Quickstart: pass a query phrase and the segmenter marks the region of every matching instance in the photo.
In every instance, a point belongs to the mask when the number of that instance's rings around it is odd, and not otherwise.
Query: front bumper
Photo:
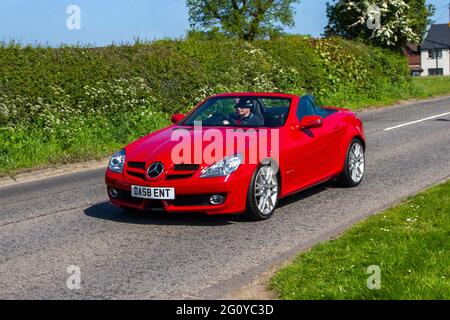
[[[175,179],[169,179],[167,176],[157,181],[147,181],[140,178],[122,174],[115,173],[109,170],[106,171],[105,180],[110,201],[115,205],[126,208],[130,208],[145,211],[151,211],[156,210],[170,212],[200,212],[210,214],[232,214],[244,212],[246,205],[246,201],[248,189],[253,171],[252,169],[241,166],[237,171],[227,177],[200,178],[198,173],[188,177],[183,177]],[[151,187],[171,187],[175,188],[175,200],[150,200],[131,197],[131,185],[135,185]],[[219,205],[211,205],[208,200],[212,194],[219,194],[225,196],[225,201]],[[110,188],[114,188],[119,191],[116,198],[111,197],[109,192]]]

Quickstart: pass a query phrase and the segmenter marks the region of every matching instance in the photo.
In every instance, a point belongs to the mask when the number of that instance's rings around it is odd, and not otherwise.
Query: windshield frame
[[[213,96],[204,101],[189,113],[186,116],[178,125],[181,126],[193,126],[195,125],[187,122],[194,122],[190,119],[197,116],[206,110],[211,104],[207,105],[212,101],[216,101],[222,99],[252,99],[257,100],[261,107],[265,107],[261,101],[262,99],[275,100],[284,100],[288,102],[288,106],[287,111],[282,123],[278,126],[268,126],[264,124],[263,126],[252,126],[231,124],[227,124],[205,125],[205,127],[227,127],[250,128],[278,128],[283,127],[286,123],[290,113],[293,100],[293,98],[288,96],[262,95],[246,95],[245,94],[241,95]]]

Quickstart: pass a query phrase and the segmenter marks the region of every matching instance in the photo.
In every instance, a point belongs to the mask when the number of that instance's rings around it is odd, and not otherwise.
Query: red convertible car
[[[212,96],[199,104],[187,115],[177,114],[172,116],[173,125],[143,137],[128,145],[112,156],[105,176],[108,196],[112,203],[122,208],[141,211],[152,210],[161,210],[169,212],[203,212],[209,214],[244,214],[252,220],[264,220],[272,215],[280,199],[302,190],[332,179],[345,187],[359,186],[363,178],[365,166],[365,138],[362,121],[354,113],[346,109],[317,105],[313,97],[274,93],[230,93]]]

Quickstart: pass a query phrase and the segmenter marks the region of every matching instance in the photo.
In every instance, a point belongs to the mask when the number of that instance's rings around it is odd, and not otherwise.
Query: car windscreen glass
[[[207,100],[185,119],[180,125],[192,126],[196,122],[200,122],[205,126],[224,126],[269,127],[278,127],[284,125],[289,111],[289,107],[291,102],[290,98],[267,97],[261,96],[230,96],[226,97],[214,97]]]

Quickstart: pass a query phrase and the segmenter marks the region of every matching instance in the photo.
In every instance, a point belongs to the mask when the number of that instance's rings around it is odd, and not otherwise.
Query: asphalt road
[[[211,217],[195,214],[162,214],[128,215],[108,203],[103,180],[104,170],[96,170],[62,176],[0,188],[0,299],[45,299],[148,298],[155,299],[178,298],[221,298],[249,282],[254,276],[298,251],[338,233],[357,221],[450,176],[450,97],[438,100],[369,112],[360,114],[366,129],[368,144],[366,163],[367,169],[363,183],[358,188],[348,189],[338,188],[329,183],[298,194],[281,201],[281,206],[270,220],[262,222],[244,222],[236,217]],[[68,265],[77,265],[81,272],[81,289],[69,290],[66,286]],[[445,115],[385,131],[391,127],[445,113]]]

